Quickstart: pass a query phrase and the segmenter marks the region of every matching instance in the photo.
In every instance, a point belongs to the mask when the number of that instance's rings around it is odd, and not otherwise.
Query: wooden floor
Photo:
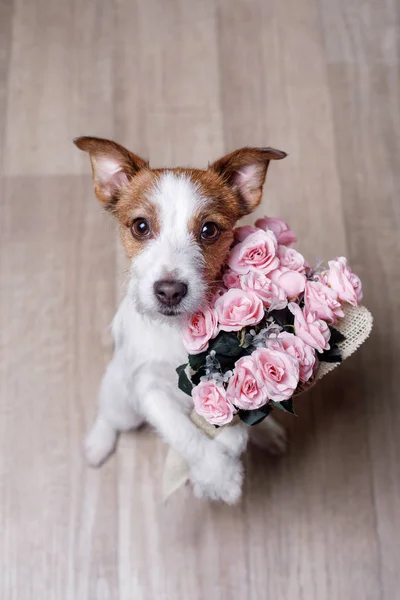
[[[400,9],[397,0],[132,0],[104,1],[0,0],[0,167],[2,171],[0,233],[0,600],[395,600],[400,598],[400,97]],[[71,144],[72,137],[85,134],[111,137],[150,159],[153,165],[206,165],[208,161],[241,145],[271,145],[287,151],[290,157],[271,168],[261,213],[286,217],[298,235],[301,249],[311,262],[345,253],[364,282],[365,302],[375,315],[375,329],[368,344],[298,404],[299,419],[286,419],[291,444],[286,457],[276,461],[253,449],[247,454],[247,483],[243,503],[234,508],[197,501],[186,489],[163,506],[160,483],[166,448],[149,430],[122,438],[116,456],[99,471],[88,470],[81,457],[81,440],[94,415],[98,383],[111,351],[108,327],[118,300],[122,262],[113,224],[93,200],[88,159]]]

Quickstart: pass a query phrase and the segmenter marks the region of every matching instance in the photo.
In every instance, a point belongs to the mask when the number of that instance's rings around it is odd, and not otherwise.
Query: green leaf
[[[287,412],[293,415],[297,416],[295,412],[293,402],[293,398],[290,398],[290,399],[279,402],[273,401],[271,399],[270,403],[273,407],[282,411]]]
[[[339,331],[330,325],[329,327],[331,334],[330,342],[333,344],[337,344],[344,341],[346,339],[344,335]]]
[[[294,323],[294,316],[287,307],[280,310],[274,310],[269,312],[269,316],[273,318],[276,323],[282,327],[288,326],[292,326]]]
[[[191,367],[194,371],[196,371],[205,364],[206,359],[208,352],[206,351],[199,354],[193,355],[189,355],[188,359]]]
[[[220,363],[222,372],[224,373],[229,370],[233,370],[236,362],[237,361],[237,357],[226,356],[222,355],[217,355],[217,357]]]
[[[200,378],[206,374],[206,371],[205,366],[203,366],[199,368],[193,376],[192,374],[191,380],[194,385],[198,385],[200,382]]]
[[[256,425],[265,419],[271,411],[271,407],[267,404],[262,407],[258,409],[252,410],[239,410],[238,414],[240,419],[246,424],[250,426]]]
[[[180,375],[180,373],[186,369],[188,363],[184,363],[186,364],[183,364],[177,367],[176,370],[177,374]]]
[[[245,348],[242,347],[241,349],[241,353],[240,355],[241,357],[246,356],[250,356],[252,353],[254,349],[253,350],[250,348],[249,347]]]
[[[237,357],[241,355],[242,349],[240,345],[240,341],[234,333],[230,332],[220,332],[216,338],[210,343],[210,349],[215,351],[219,360],[219,355],[223,355],[229,357]]]
[[[186,366],[187,368],[187,364],[184,364],[179,366],[176,370],[176,371],[178,375],[178,385],[179,389],[191,397],[191,393],[193,386],[186,374],[185,371]]]

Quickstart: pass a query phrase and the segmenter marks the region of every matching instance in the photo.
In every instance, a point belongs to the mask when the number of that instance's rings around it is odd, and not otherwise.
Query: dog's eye
[[[212,222],[206,222],[202,227],[200,236],[202,240],[207,241],[214,241],[218,238],[220,234],[220,230],[217,224],[216,224]]]
[[[150,235],[150,226],[148,222],[145,218],[139,217],[134,220],[131,227],[132,235],[133,233],[134,237],[141,238],[146,237]]]

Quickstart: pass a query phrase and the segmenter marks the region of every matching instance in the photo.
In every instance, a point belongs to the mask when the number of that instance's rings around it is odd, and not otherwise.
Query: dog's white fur
[[[145,421],[152,425],[172,447],[186,459],[190,466],[192,484],[196,495],[233,503],[241,496],[243,472],[240,457],[247,444],[248,428],[242,424],[224,428],[215,440],[211,440],[192,423],[188,416],[193,406],[190,399],[178,389],[175,368],[187,360],[187,354],[181,342],[178,324],[175,317],[161,317],[153,290],[153,283],[171,275],[188,284],[188,293],[178,308],[185,312],[193,312],[203,301],[206,291],[206,285],[202,276],[202,255],[199,245],[189,232],[188,222],[201,204],[208,202],[186,176],[165,172],[149,199],[159,210],[161,229],[158,237],[148,243],[143,251],[131,261],[131,276],[127,291],[114,319],[112,329],[115,345],[115,352],[102,381],[98,416],[86,440],[85,449],[88,462],[95,466],[101,464],[114,449],[119,432],[138,428]],[[263,445],[273,452],[283,451],[285,446],[284,431],[270,417],[263,422]]]
[[[179,306],[180,312],[185,313],[195,312],[204,300],[206,289],[201,273],[203,265],[203,256],[199,245],[189,232],[188,224],[190,220],[207,200],[202,196],[192,181],[183,175],[178,176],[167,171],[159,180],[149,199],[157,208],[161,227],[159,236],[153,241],[149,243],[145,250],[138,255],[132,263],[132,276],[130,293],[134,297],[139,309],[148,314],[159,316],[159,307],[153,292],[153,286],[155,282],[169,277],[186,282],[188,286],[188,294],[183,299]]]

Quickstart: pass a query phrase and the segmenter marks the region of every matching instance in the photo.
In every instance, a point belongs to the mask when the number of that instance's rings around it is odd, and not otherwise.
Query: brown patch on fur
[[[157,183],[158,175],[149,169],[143,169],[134,177],[129,182],[119,193],[118,200],[114,205],[112,211],[120,223],[120,230],[121,240],[127,255],[131,259],[142,251],[148,242],[158,236],[160,231],[160,225],[157,207],[147,199],[151,196],[151,191]],[[131,229],[132,224],[135,219],[141,217],[145,218],[149,223],[151,231],[149,237],[137,238],[133,236]]]
[[[83,137],[75,140],[75,144],[82,150],[89,152],[92,166],[96,195],[109,211],[116,216],[120,224],[121,238],[128,257],[133,258],[144,248],[147,242],[159,234],[160,226],[157,208],[148,200],[159,178],[166,172],[171,172],[177,176],[184,175],[193,182],[205,201],[198,214],[194,214],[189,227],[195,238],[202,247],[205,260],[205,279],[210,282],[217,278],[233,241],[233,229],[238,219],[254,210],[261,200],[262,188],[270,160],[284,158],[286,153],[270,148],[243,148],[225,156],[215,162],[206,170],[180,168],[168,169],[150,169],[148,163],[115,142],[91,137]],[[140,216],[147,219],[151,228],[151,235],[142,239],[133,237],[131,230],[132,221]],[[221,230],[220,236],[213,242],[201,241],[200,234],[203,224],[209,221],[215,222]],[[105,157],[115,161],[120,167],[108,180],[102,172],[99,164]]]
[[[243,215],[240,196],[231,189],[215,171],[209,169],[205,171],[191,169],[184,172],[190,178],[205,199],[204,205],[200,209],[198,213],[194,215],[189,224],[189,228],[202,248],[205,264],[204,276],[207,282],[216,281],[233,242],[233,230],[237,221]],[[202,227],[207,222],[215,222],[220,230],[220,236],[214,241],[205,241],[200,238]]]
[[[235,151],[223,157],[212,164],[209,169],[217,173],[230,188],[238,195],[241,208],[241,216],[251,213],[260,203],[262,198],[262,190],[270,160],[280,160],[288,155],[284,152],[268,147],[264,148],[243,148]],[[247,179],[243,175],[249,166],[253,171],[251,176]]]
[[[232,220],[237,221],[240,217],[244,215],[240,194],[226,183],[228,182],[210,167],[208,170],[188,169],[171,169],[176,174],[184,174],[191,179],[202,195],[210,201],[210,205],[214,211],[231,222]]]
[[[219,239],[212,244],[208,243],[203,243],[203,253],[205,261],[205,265],[204,276],[206,281],[213,282],[217,280],[220,275],[222,267],[228,254],[233,241],[233,235],[232,231],[221,232]]]
[[[110,140],[91,137],[81,137],[73,140],[78,148],[89,153],[91,162],[96,195],[106,209],[119,219],[121,238],[128,257],[132,258],[144,248],[147,242],[159,234],[160,225],[156,208],[148,199],[157,180],[158,174],[149,168],[148,163],[122,146]],[[140,238],[134,237],[131,231],[133,220],[140,217],[144,218],[150,223],[151,233],[148,237]],[[110,176],[106,169],[101,167],[101,162],[112,160],[116,166],[116,170],[111,172]]]
[[[170,172],[177,176],[185,176],[189,178],[207,201],[198,214],[194,215],[188,227],[202,247],[205,260],[205,277],[207,281],[214,281],[218,274],[233,242],[233,229],[237,221],[244,213],[241,201],[240,195],[230,188],[223,179],[213,170],[184,169],[179,167],[171,169],[141,169],[121,191],[117,201],[113,206],[112,212],[120,221],[122,242],[129,258],[138,254],[144,247],[147,241],[159,233],[159,223],[156,207],[145,197],[151,197],[152,189],[163,174]],[[140,215],[148,219],[151,224],[153,233],[151,237],[140,240],[134,238],[131,233],[130,228],[132,221]],[[214,222],[221,228],[221,236],[213,243],[200,241],[200,233],[202,225],[208,221]]]
[[[189,178],[204,197],[206,201],[199,213],[194,215],[189,225],[190,230],[202,248],[205,261],[205,269],[204,276],[207,281],[214,281],[219,274],[223,263],[233,242],[233,229],[237,221],[243,213],[240,196],[231,189],[217,173],[210,169],[205,170],[177,168],[171,169],[151,169],[147,168],[139,171],[121,191],[117,200],[113,205],[112,212],[118,219],[120,223],[121,239],[128,257],[133,258],[143,249],[148,241],[159,234],[159,220],[156,207],[147,198],[151,197],[152,190],[161,176],[167,172],[180,176],[184,175]],[[137,239],[133,237],[130,227],[136,217],[145,217],[151,225],[152,233],[149,238]],[[215,242],[204,242],[199,239],[202,226],[207,221],[215,222],[222,232]]]
[[[91,162],[95,193],[100,202],[108,209],[112,209],[112,207],[118,200],[118,179],[124,178],[130,179],[141,170],[148,168],[148,163],[141,158],[115,142],[105,139],[86,136],[75,138],[74,143],[78,148],[89,153]],[[120,166],[120,170],[116,174],[116,182],[112,178],[108,181],[101,177],[98,167],[98,162],[105,157],[116,162]]]

